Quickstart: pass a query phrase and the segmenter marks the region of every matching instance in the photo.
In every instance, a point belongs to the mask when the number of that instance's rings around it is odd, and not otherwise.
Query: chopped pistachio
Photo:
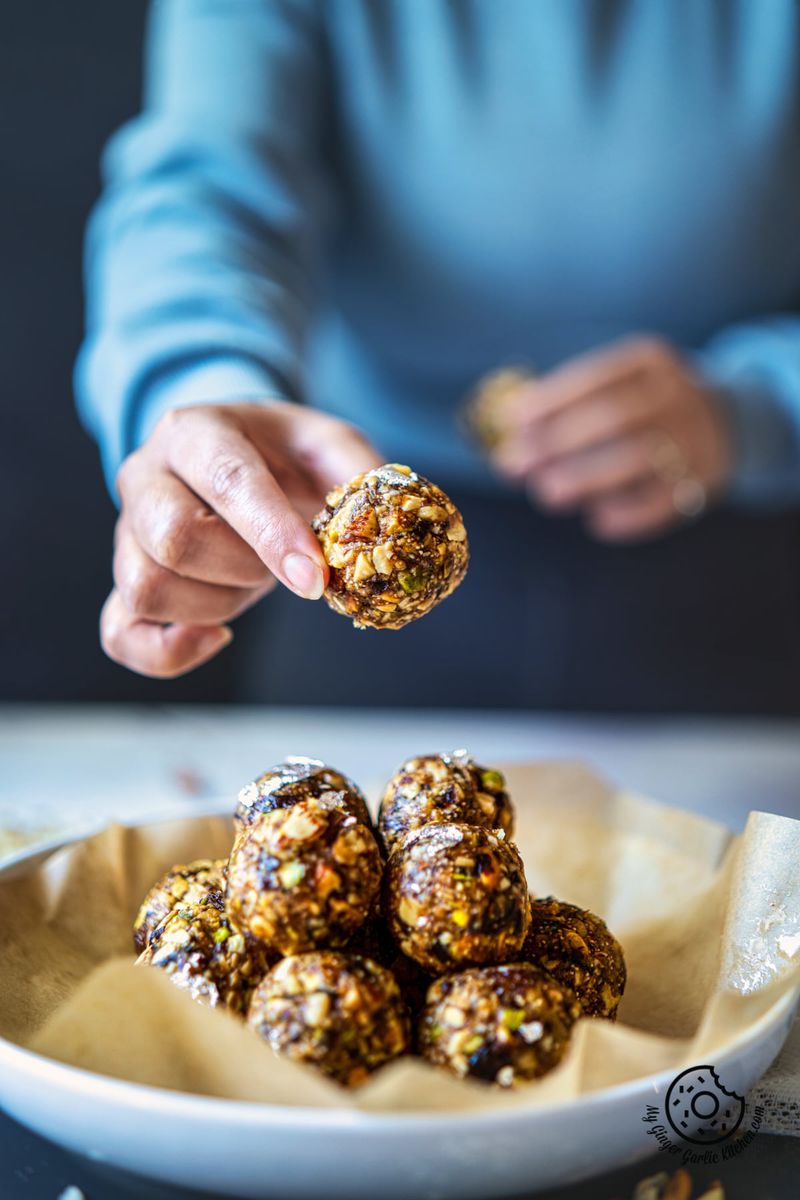
[[[492,769],[488,769],[481,772],[481,782],[488,788],[502,790],[505,785],[505,779],[501,772]]]
[[[467,912],[462,909],[454,909],[451,915],[451,918],[454,923],[461,928],[465,928],[469,922],[469,917]]]
[[[227,940],[230,936],[230,931],[226,927],[222,926],[216,930],[214,934],[214,939],[215,943],[221,943]]]
[[[514,1032],[519,1029],[525,1020],[525,1011],[521,1009],[505,1008],[501,1012],[501,1022],[509,1031]]]
[[[403,590],[407,594],[413,594],[424,588],[427,581],[428,576],[427,572],[421,571],[403,571],[398,574],[398,579]]]

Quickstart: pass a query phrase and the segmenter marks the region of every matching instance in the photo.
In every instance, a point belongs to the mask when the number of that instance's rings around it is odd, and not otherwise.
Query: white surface
[[[195,1187],[258,1200],[279,1196],[294,1200],[324,1196],[334,1200],[467,1200],[533,1192],[588,1177],[653,1153],[654,1145],[642,1120],[647,1103],[661,1105],[675,1070],[556,1105],[497,1113],[377,1115],[336,1110],[280,1107],[199,1097],[109,1079],[45,1059],[0,1038],[0,1107],[47,1138],[88,1157],[191,1189]],[[797,996],[786,995],[738,1040],[713,1056],[714,1065],[727,1088],[744,1095],[778,1052],[792,1021]],[[29,862],[10,869],[16,874],[24,873],[39,856],[34,850]]]
[[[617,783],[741,828],[749,810],[756,808],[800,818],[800,722],[567,718],[503,712],[434,712],[225,708],[72,708],[0,708],[0,828],[51,833],[94,827],[106,820],[184,811],[195,797],[235,796],[241,785],[290,752],[324,758],[373,789],[409,755],[464,746],[486,763],[540,758],[582,759]]]

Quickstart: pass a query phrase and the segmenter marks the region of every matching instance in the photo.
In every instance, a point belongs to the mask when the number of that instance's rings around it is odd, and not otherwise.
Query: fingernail
[[[232,641],[234,636],[233,631],[229,626],[219,626],[205,629],[201,635],[199,640],[202,646],[206,649],[210,649],[214,646],[218,651],[226,646]]]
[[[322,596],[324,589],[324,579],[322,571],[318,564],[305,555],[293,552],[285,557],[282,564],[282,570],[285,578],[291,587],[299,594],[308,600],[317,600]]]

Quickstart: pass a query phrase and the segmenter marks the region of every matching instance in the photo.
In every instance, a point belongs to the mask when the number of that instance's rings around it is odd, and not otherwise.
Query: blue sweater
[[[456,410],[475,377],[498,365],[522,360],[542,369],[629,332],[660,333],[693,357],[729,405],[738,443],[733,499],[751,506],[800,502],[800,7],[792,0],[162,0],[152,8],[143,114],[116,135],[104,156],[105,190],[90,224],[87,249],[88,335],[76,369],[81,415],[101,442],[108,478],[167,408],[180,404],[277,396],[308,400],[360,424],[389,458],[476,489],[491,485],[487,469],[457,428]]]

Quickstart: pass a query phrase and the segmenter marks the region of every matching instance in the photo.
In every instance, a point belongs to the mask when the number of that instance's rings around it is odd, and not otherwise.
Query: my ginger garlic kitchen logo
[[[680,1073],[670,1084],[661,1107],[648,1104],[642,1120],[649,1127],[647,1132],[658,1144],[659,1151],[680,1157],[683,1164],[715,1164],[730,1160],[745,1150],[755,1137],[762,1122],[764,1106],[754,1106],[747,1129],[742,1129],[745,1113],[745,1099],[736,1092],[727,1088],[714,1067],[706,1065],[690,1068]]]

